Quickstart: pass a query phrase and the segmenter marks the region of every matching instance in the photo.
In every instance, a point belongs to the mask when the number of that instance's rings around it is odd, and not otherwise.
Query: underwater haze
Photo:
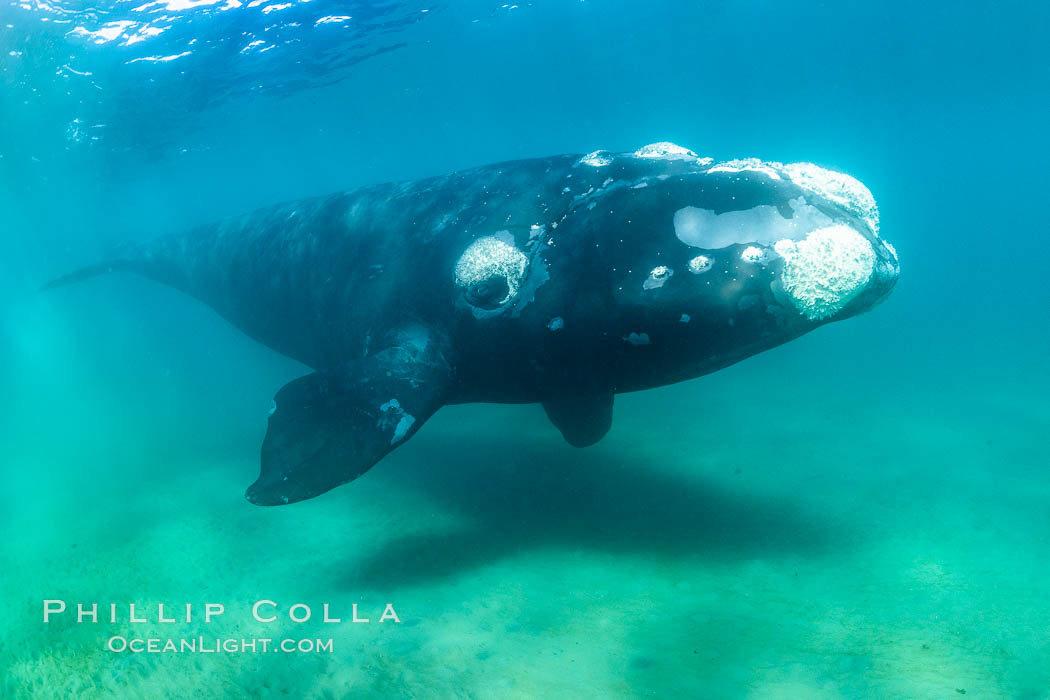
[[[419,2],[306,0],[0,0],[0,553],[0,697],[608,698],[1050,698],[1050,277],[1049,176],[1050,4],[1033,2],[724,2],[577,0]],[[422,178],[494,162],[603,149],[628,152],[660,140],[678,143],[702,156],[812,162],[857,176],[878,200],[882,235],[900,252],[900,282],[880,306],[699,379],[617,397],[615,422],[606,439],[584,450],[568,446],[537,404],[444,406],[412,439],[357,480],[310,501],[269,509],[247,503],[273,392],[309,369],[250,340],[200,302],[144,279],[118,272],[48,293],[39,287],[61,274],[104,259],[114,244],[143,241],[267,205],[374,183]],[[116,653],[106,648],[110,636],[333,638],[332,653]],[[225,603],[228,612],[216,621],[78,624],[70,613],[43,625],[43,600],[100,604]],[[280,619],[266,626],[240,613],[262,598],[276,602]],[[371,624],[322,624],[322,602],[346,619],[355,602]],[[286,612],[296,602],[312,606],[313,620],[294,624]],[[389,602],[402,622],[376,621]]]

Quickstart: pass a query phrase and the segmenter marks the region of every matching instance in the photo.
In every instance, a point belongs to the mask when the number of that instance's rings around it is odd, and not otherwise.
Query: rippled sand
[[[580,451],[565,445],[537,406],[464,406],[445,408],[411,441],[354,484],[293,507],[261,509],[240,496],[253,478],[265,414],[245,415],[277,385],[299,371],[239,341],[228,340],[259,363],[202,379],[192,373],[197,363],[213,362],[202,340],[165,373],[135,359],[132,369],[146,385],[118,385],[99,395],[42,382],[55,357],[28,362],[24,382],[41,381],[38,401],[26,403],[3,505],[3,652],[0,670],[8,696],[186,697],[185,685],[239,697],[269,692],[320,698],[395,695],[406,697],[840,697],[1046,697],[1050,659],[1047,616],[1050,479],[1046,443],[1032,439],[1049,414],[1022,380],[949,382],[934,367],[888,368],[876,349],[830,364],[826,359],[855,346],[850,334],[823,332],[705,379],[617,399],[615,429],[596,447]],[[112,635],[333,638],[333,654],[111,654],[102,647]],[[223,602],[228,612],[213,624],[72,624],[68,614],[46,627],[40,621],[42,598],[143,604]],[[259,625],[247,613],[252,600],[311,604],[314,620]],[[392,602],[403,623],[323,624],[316,619],[324,602],[345,613],[354,601],[373,619]],[[71,361],[95,389],[116,371],[79,358]],[[228,395],[229,407],[208,401],[211,393]],[[196,390],[204,403],[186,405]]]

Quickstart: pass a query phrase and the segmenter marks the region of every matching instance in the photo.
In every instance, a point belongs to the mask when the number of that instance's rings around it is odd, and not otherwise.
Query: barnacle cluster
[[[782,280],[783,287],[801,313],[811,320],[827,318],[840,310],[860,292],[870,279],[874,270],[875,254],[870,242],[854,229],[843,225],[836,225],[812,231],[801,241],[783,240],[777,242],[774,247],[777,253],[785,259]]]

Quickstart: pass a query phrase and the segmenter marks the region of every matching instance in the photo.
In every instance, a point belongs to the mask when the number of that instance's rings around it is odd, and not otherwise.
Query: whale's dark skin
[[[254,339],[317,370],[284,386],[276,395],[262,452],[262,473],[246,494],[254,504],[275,505],[310,498],[357,477],[413,433],[442,405],[469,402],[541,403],[570,443],[582,446],[598,441],[610,427],[614,394],[646,389],[703,375],[785,342],[826,323],[867,310],[887,295],[897,278],[896,256],[854,206],[757,169],[713,170],[709,160],[673,152],[664,157],[613,154],[569,155],[499,164],[412,182],[379,185],[283,204],[120,251],[110,261],[55,280],[53,287],[112,269],[131,270],[195,296]],[[685,243],[676,233],[676,211],[695,206],[717,215],[769,205],[787,219],[799,197],[833,223],[849,226],[870,243],[876,264],[866,285],[836,312],[817,319],[795,309],[779,281],[785,261],[776,255],[760,264],[744,260],[746,241],[709,249]],[[696,256],[705,256],[711,267],[699,273],[689,268]]]

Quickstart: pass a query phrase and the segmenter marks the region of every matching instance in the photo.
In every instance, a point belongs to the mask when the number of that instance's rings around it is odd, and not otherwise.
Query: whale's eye
[[[503,300],[509,295],[509,285],[507,279],[501,276],[494,276],[470,286],[466,293],[466,299],[471,305],[488,310],[498,308]]]
[[[457,262],[454,271],[456,284],[464,290],[464,300],[478,311],[493,311],[505,306],[515,297],[528,269],[528,259],[522,251],[516,248],[508,232],[502,231],[495,235],[477,239],[465,250]]]

